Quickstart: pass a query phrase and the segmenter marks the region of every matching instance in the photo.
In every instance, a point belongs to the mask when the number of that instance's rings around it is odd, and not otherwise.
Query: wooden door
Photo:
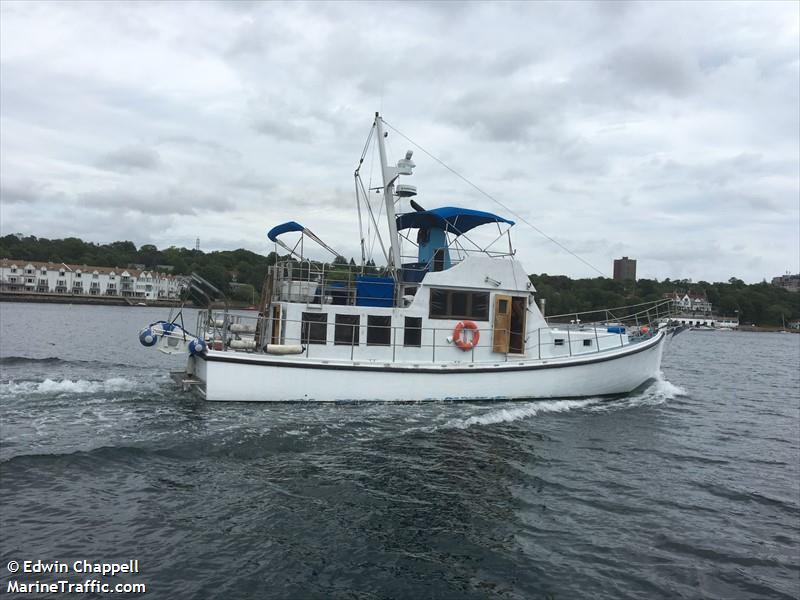
[[[280,344],[281,324],[281,304],[274,304],[272,311],[272,319],[271,344]]]
[[[512,308],[512,300],[511,296],[499,294],[495,296],[493,328],[493,352],[506,353],[509,351]]]

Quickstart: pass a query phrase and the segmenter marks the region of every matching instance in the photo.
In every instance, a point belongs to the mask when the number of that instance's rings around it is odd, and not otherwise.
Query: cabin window
[[[485,321],[489,321],[489,292],[475,292],[456,290],[437,289],[433,288],[430,294],[430,319],[471,319]]]
[[[406,317],[404,327],[404,346],[409,347],[421,347],[422,318],[418,317]]]
[[[301,336],[303,344],[326,344],[327,332],[327,314],[323,313],[313,313],[303,312],[302,317]]]
[[[590,339],[584,339],[583,342],[583,346],[589,347],[592,346],[592,340]]]
[[[360,315],[355,315],[335,314],[334,345],[359,345],[360,323]]]
[[[391,345],[391,316],[381,316],[369,315],[367,326],[367,345]]]
[[[565,342],[566,341],[562,338],[555,338],[554,341],[554,345],[557,346],[563,346]]]

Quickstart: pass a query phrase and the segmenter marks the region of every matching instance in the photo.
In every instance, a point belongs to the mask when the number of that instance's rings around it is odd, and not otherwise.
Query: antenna
[[[198,251],[200,250],[200,239],[198,236],[196,239],[195,250]]]

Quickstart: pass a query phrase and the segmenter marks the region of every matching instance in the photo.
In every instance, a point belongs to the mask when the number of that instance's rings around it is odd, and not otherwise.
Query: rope
[[[481,194],[495,203],[524,223],[548,240],[604,277],[607,275],[586,260],[550,236],[523,217],[485,191],[456,170],[452,168],[430,152],[384,120],[384,124],[442,166],[472,187]]]
[[[371,139],[375,130],[375,122],[373,125],[368,135],[357,167],[355,172],[357,173],[359,172],[369,147]]]

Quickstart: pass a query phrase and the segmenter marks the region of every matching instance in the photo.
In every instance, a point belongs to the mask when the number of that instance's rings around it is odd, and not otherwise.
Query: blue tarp
[[[305,230],[303,226],[298,223],[294,221],[291,221],[278,225],[272,228],[267,234],[269,239],[274,242],[277,241],[277,237],[282,234],[289,232],[299,231],[301,232]]]
[[[514,222],[494,214],[486,212],[456,207],[442,207],[436,209],[403,214],[397,218],[397,226],[398,230],[414,228],[421,229],[438,228],[451,233],[462,234],[478,226],[489,223],[506,223],[514,226]]]
[[[403,283],[419,283],[423,280],[428,268],[428,262],[418,262],[416,263],[409,263],[403,264],[401,271],[401,275]]]
[[[394,280],[389,277],[385,277],[366,275],[358,275],[356,278],[357,306],[386,307],[392,307],[394,294]]]

